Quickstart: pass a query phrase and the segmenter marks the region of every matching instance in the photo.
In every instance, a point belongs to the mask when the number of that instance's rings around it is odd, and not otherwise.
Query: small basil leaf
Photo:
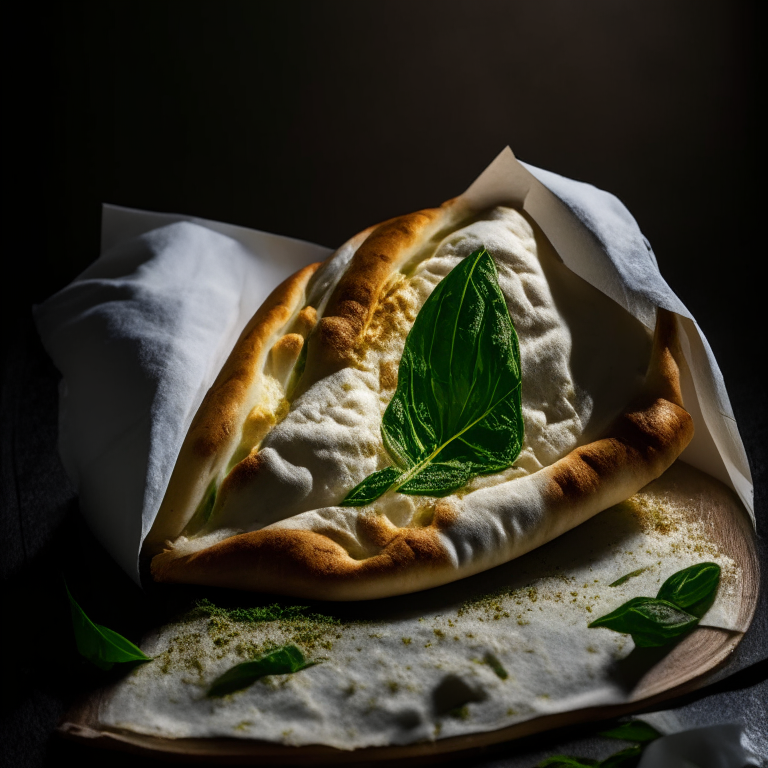
[[[554,755],[543,760],[537,764],[536,768],[597,768],[601,763],[597,760],[586,758],[576,758],[565,755]]]
[[[260,678],[270,675],[294,673],[313,665],[317,662],[307,662],[300,649],[293,645],[288,645],[273,650],[254,660],[237,664],[215,680],[206,695],[216,697],[225,695],[247,687]]]
[[[362,506],[371,502],[376,499],[389,489],[402,474],[401,470],[394,467],[388,467],[371,474],[351,491],[340,504],[340,506]]]
[[[635,765],[644,748],[644,743],[652,741],[662,735],[652,727],[641,720],[634,720],[620,725],[612,729],[600,733],[599,735],[604,737],[623,740],[641,742],[608,757],[601,761],[585,758],[575,758],[563,755],[552,756],[539,763],[536,768],[620,768],[626,766]]]
[[[641,720],[633,720],[621,724],[607,731],[600,732],[599,735],[607,738],[644,743],[652,741],[662,736],[655,728]]]
[[[636,765],[637,761],[636,758],[641,754],[643,747],[638,744],[621,751],[610,756],[599,763],[599,768],[618,768],[629,764]]]
[[[383,443],[393,462],[404,471],[395,488],[404,493],[439,496],[452,492],[477,475],[498,472],[512,465],[520,452],[523,440],[520,355],[517,336],[499,285],[494,261],[486,249],[480,249],[463,260],[441,281],[423,305],[407,337],[399,368],[397,388],[384,414],[381,428]],[[350,492],[342,504],[358,506],[373,500],[366,480]],[[389,486],[375,484],[382,494]]]
[[[598,627],[603,626],[618,632],[630,634],[638,647],[654,647],[668,644],[694,628],[698,623],[699,619],[668,602],[656,598],[636,597],[624,604],[614,611],[590,623],[588,627]]]
[[[65,588],[68,596],[76,642],[79,653],[102,670],[108,670],[116,663],[152,661],[151,657],[146,656],[139,648],[121,635],[103,626],[92,622],[72,596],[66,584]]]
[[[721,569],[716,563],[701,563],[677,572],[667,579],[661,587],[657,595],[658,599],[665,600],[687,610],[700,618],[711,605],[714,600],[719,584]]]
[[[608,585],[611,587],[616,587],[621,585],[627,582],[631,578],[635,577],[641,574],[647,570],[647,568],[640,568],[625,575]]]

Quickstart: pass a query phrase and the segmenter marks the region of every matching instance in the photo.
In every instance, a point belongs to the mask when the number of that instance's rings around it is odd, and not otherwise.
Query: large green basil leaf
[[[103,626],[93,623],[72,596],[65,583],[65,588],[68,596],[76,642],[79,653],[102,670],[107,670],[113,667],[115,663],[152,661],[152,659],[143,653],[138,647],[118,633]]]
[[[666,580],[657,594],[658,599],[665,600],[672,603],[694,615],[701,618],[713,603],[719,584],[721,569],[716,563],[704,562],[690,567],[677,572]]]
[[[633,640],[638,647],[652,647],[666,645],[694,628],[699,623],[699,618],[688,613],[670,602],[654,598],[638,597],[630,600],[614,611],[590,623],[589,627],[606,627],[615,631],[632,635]]]
[[[460,262],[437,286],[421,309],[406,340],[399,368],[397,388],[384,414],[381,428],[384,445],[396,466],[373,473],[349,493],[341,503],[346,506],[360,506],[376,499],[393,485],[400,493],[442,496],[463,487],[473,476],[498,472],[512,465],[520,452],[523,439],[520,356],[517,336],[500,288],[493,258],[482,248]]]
[[[269,675],[294,673],[313,665],[317,662],[308,662],[299,648],[294,645],[288,645],[273,650],[266,654],[254,660],[237,664],[219,677],[212,684],[207,695],[215,697],[226,695],[249,686],[258,679]]]

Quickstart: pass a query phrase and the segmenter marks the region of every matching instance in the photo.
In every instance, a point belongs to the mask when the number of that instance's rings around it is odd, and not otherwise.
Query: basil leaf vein
[[[360,506],[370,503],[392,487],[405,494],[442,496],[459,489],[477,475],[498,472],[512,465],[522,449],[523,433],[520,356],[517,335],[499,285],[495,264],[484,247],[460,262],[437,286],[421,309],[407,337],[399,368],[397,388],[384,414],[381,429],[384,446],[395,466],[375,472],[352,490],[340,504],[344,506]]]
[[[318,663],[307,661],[300,649],[293,645],[287,645],[273,650],[256,659],[238,664],[228,670],[214,681],[206,694],[210,697],[218,697],[240,690],[249,686],[258,679],[269,675],[294,673]]]
[[[65,587],[69,601],[76,642],[79,653],[102,670],[110,670],[116,663],[137,662],[144,662],[152,660],[135,645],[117,632],[91,621],[73,597],[65,583]]]

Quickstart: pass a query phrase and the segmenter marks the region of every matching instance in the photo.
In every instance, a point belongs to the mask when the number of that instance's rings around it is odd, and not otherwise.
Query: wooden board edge
[[[703,626],[698,628],[671,649],[635,649],[624,661],[628,701],[541,716],[500,729],[405,745],[372,747],[344,750],[323,745],[290,746],[251,739],[217,738],[165,738],[116,729],[92,728],[98,721],[99,704],[105,691],[96,692],[76,703],[65,716],[57,730],[62,737],[96,747],[130,752],[155,759],[229,765],[252,764],[256,757],[262,762],[274,762],[287,766],[384,763],[403,760],[426,764],[446,758],[457,759],[463,753],[563,727],[616,718],[652,709],[658,704],[683,696],[707,685],[715,672],[724,666],[745,633]],[[713,509],[703,520],[713,526],[714,538],[723,545],[726,554],[735,555],[741,567],[739,613],[737,624],[747,630],[757,609],[760,584],[760,568],[755,541],[755,531],[739,501],[736,515],[718,516]],[[734,528],[727,525],[728,520],[736,523]]]
[[[368,747],[351,750],[344,750],[323,745],[310,745],[295,747],[263,741],[228,738],[186,738],[174,739],[141,734],[123,730],[95,729],[88,725],[98,701],[92,696],[75,707],[57,729],[61,737],[94,747],[127,752],[170,762],[186,761],[193,763],[232,765],[249,764],[256,758],[266,763],[273,762],[289,766],[379,763],[407,760],[422,763],[439,761],[450,755],[454,760],[464,753],[567,726],[612,719],[652,709],[658,704],[674,699],[706,686],[713,673],[725,664],[744,634],[701,627],[696,633],[707,635],[703,643],[714,650],[713,639],[719,639],[716,652],[710,655],[710,666],[700,674],[675,687],[620,704],[605,705],[541,716],[500,729],[399,746]]]

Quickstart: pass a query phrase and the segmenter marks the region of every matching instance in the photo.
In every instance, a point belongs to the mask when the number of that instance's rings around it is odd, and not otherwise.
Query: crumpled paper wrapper
[[[139,581],[139,551],[160,505],[185,433],[204,395],[251,315],[280,281],[304,265],[328,257],[330,249],[297,240],[202,219],[103,206],[102,255],[71,284],[34,309],[42,342],[63,375],[60,397],[60,454],[79,494],[82,512],[98,539],[133,580]],[[549,238],[568,267],[628,310],[649,328],[654,328],[657,305],[678,313],[684,354],[689,368],[682,381],[684,401],[695,422],[696,436],[680,458],[725,483],[737,493],[754,521],[752,480],[743,446],[717,362],[694,318],[661,277],[652,249],[629,212],[617,198],[594,187],[518,162],[507,147],[463,194],[474,206],[515,205],[529,212]]]

